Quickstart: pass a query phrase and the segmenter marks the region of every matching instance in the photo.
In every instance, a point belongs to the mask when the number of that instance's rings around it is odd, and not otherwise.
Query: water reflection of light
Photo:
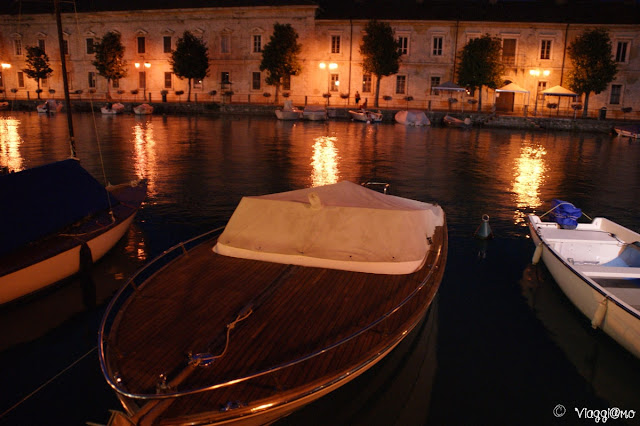
[[[544,157],[547,151],[541,146],[535,147],[523,145],[521,149],[520,156],[516,159],[514,175],[514,179],[512,190],[516,196],[516,201],[515,224],[524,222],[526,215],[522,210],[528,208],[534,208],[543,204],[539,197],[541,185],[543,181],[546,168]]]
[[[134,161],[136,174],[139,179],[147,178],[148,182],[148,196],[155,194],[157,189],[155,187],[157,175],[157,159],[156,144],[153,132],[153,124],[150,120],[143,122],[137,122],[133,128],[134,138],[135,156]]]
[[[23,141],[18,132],[18,126],[20,125],[20,121],[11,117],[0,117],[0,165],[5,166],[11,171],[18,171],[22,170],[23,160],[19,152],[19,148]]]
[[[311,164],[313,168],[312,171],[312,187],[336,183],[338,180],[338,157],[337,150],[334,144],[337,140],[337,137],[321,136],[316,138],[313,147],[313,155]]]

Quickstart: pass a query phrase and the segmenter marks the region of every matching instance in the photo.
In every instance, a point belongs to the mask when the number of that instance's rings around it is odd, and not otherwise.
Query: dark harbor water
[[[548,211],[551,198],[570,200],[590,216],[606,216],[634,230],[640,230],[640,143],[605,135],[474,129],[413,128],[387,123],[373,125],[344,121],[290,123],[262,117],[165,117],[74,115],[78,153],[82,165],[102,182],[103,170],[112,184],[143,177],[149,180],[149,194],[131,229],[111,253],[95,266],[92,275],[97,291],[97,307],[84,307],[81,282],[73,279],[52,290],[0,310],[0,425],[82,425],[88,422],[107,423],[110,409],[120,409],[117,399],[101,375],[96,348],[98,326],[108,300],[129,275],[170,246],[225,223],[242,196],[284,191],[344,180],[389,182],[392,194],[441,204],[448,216],[449,252],[446,272],[437,299],[422,326],[378,366],[352,383],[281,421],[280,425],[495,425],[596,424],[594,419],[579,418],[577,410],[619,409],[640,411],[640,362],[589,323],[562,294],[543,266],[531,266],[533,247],[524,222],[527,213]],[[0,117],[0,165],[15,171],[68,157],[66,117],[4,112]],[[496,238],[483,242],[472,237],[485,213]],[[563,417],[553,415],[559,403],[567,409]],[[639,414],[624,424],[640,424]],[[11,208],[11,200],[2,200],[2,208]],[[606,424],[623,424],[610,418]]]

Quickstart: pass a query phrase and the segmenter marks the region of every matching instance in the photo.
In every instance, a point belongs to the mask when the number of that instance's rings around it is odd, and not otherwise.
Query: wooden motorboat
[[[626,126],[615,126],[614,129],[617,134],[617,135],[636,139],[640,138],[640,125],[630,125]]]
[[[379,193],[347,181],[332,185],[242,199],[224,231],[215,230],[177,246],[139,272],[115,296],[105,312],[99,335],[99,358],[105,378],[121,400],[126,412],[119,415],[130,424],[267,424],[315,400],[361,375],[388,354],[424,317],[438,289],[445,267],[447,252],[447,232],[445,214],[439,206]]]
[[[383,117],[383,115],[380,111],[376,112],[371,111],[367,110],[349,110],[349,114],[351,115],[352,120],[370,123],[381,122]]]
[[[101,108],[101,113],[105,115],[114,115],[123,113],[125,109],[125,106],[121,103],[112,103],[114,104],[109,103]]]
[[[7,303],[45,288],[77,273],[84,267],[99,260],[117,243],[127,230],[146,194],[146,181],[140,181],[104,188],[74,159],[70,159],[23,171],[0,176],[0,197],[8,201],[0,212],[3,223],[9,224],[2,233],[0,253],[0,304]]]
[[[470,118],[468,117],[463,120],[459,119],[448,114],[443,117],[443,123],[448,126],[455,127],[470,127],[472,123]]]
[[[275,111],[276,117],[280,120],[298,120],[302,118],[303,112],[302,110],[294,106],[293,105],[291,100],[286,100],[282,108]]]
[[[134,113],[137,115],[147,115],[152,114],[154,109],[151,105],[144,103],[133,108]]]
[[[430,125],[430,121],[424,112],[420,110],[415,110],[404,110],[398,111],[395,115],[395,119],[397,123],[405,125],[414,126],[426,126]]]
[[[529,226],[532,239],[536,247],[533,260],[535,264],[541,259],[562,291],[579,310],[590,320],[593,327],[601,329],[635,356],[640,357],[640,235],[606,218],[595,218],[589,223],[566,224],[576,218],[562,218],[551,221],[543,221],[540,216],[531,214],[529,218]]]
[[[327,120],[328,116],[326,108],[322,105],[307,105],[304,109],[303,113],[303,117],[305,120],[316,121],[322,121]]]
[[[62,102],[56,101],[51,99],[46,101],[42,104],[37,105],[36,109],[38,113],[56,113],[60,111],[63,107],[63,106]]]

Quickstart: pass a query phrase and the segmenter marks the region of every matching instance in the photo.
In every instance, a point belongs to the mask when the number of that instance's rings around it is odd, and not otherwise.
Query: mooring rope
[[[97,346],[94,347],[78,359],[57,374],[48,380],[36,389],[27,395],[15,404],[0,415],[0,419],[2,418],[32,397],[37,393],[46,387],[81,361],[97,349]]]
[[[541,218],[545,216],[550,213],[557,208],[562,205],[570,205],[574,207],[575,207],[572,203],[566,202],[562,202],[564,203],[560,203],[554,207],[543,214],[539,216]],[[588,219],[592,221],[593,219],[583,212],[580,213],[585,216]]]

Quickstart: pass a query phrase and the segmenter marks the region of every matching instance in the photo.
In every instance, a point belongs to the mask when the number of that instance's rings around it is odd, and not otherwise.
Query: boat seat
[[[584,275],[591,278],[601,278],[624,279],[633,279],[640,278],[640,267],[609,266],[601,265],[578,265],[573,265],[575,270]]]
[[[640,266],[640,248],[637,242],[632,244],[626,244],[620,251],[617,257],[606,263],[602,266],[626,267],[639,268]]]
[[[557,228],[546,228],[542,230],[542,234],[548,242],[592,242],[590,243],[596,242],[602,244],[618,244],[621,242],[608,232],[593,230],[581,230],[581,231]]]

